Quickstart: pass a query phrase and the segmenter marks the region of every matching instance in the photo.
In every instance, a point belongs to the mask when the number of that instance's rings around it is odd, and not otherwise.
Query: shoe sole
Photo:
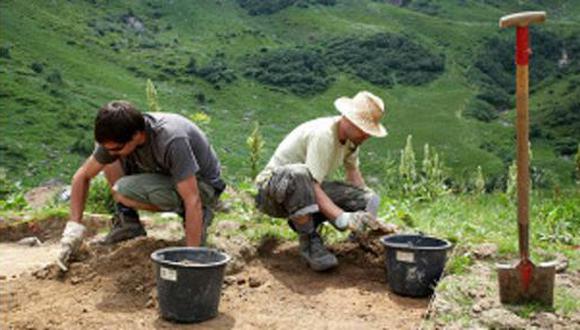
[[[332,263],[329,263],[325,265],[315,264],[311,262],[302,256],[301,256],[303,260],[306,264],[308,267],[317,272],[323,272],[329,270],[338,266],[338,260],[334,259]]]
[[[105,237],[101,242],[100,240],[100,244],[105,245],[111,245],[124,241],[132,239],[138,237],[143,236],[147,236],[147,232],[141,232],[143,233],[132,234],[122,235],[114,240],[110,240]]]

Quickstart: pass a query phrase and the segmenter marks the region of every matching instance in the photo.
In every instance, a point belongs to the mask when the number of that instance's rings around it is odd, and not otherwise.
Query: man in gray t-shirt
[[[165,113],[152,113],[142,114],[127,101],[113,101],[101,108],[96,118],[94,132],[97,145],[93,153],[77,171],[72,180],[71,205],[71,218],[65,228],[61,241],[61,250],[57,262],[62,269],[66,271],[69,258],[79,248],[85,228],[82,224],[82,215],[91,179],[103,171],[110,186],[114,198],[117,203],[112,228],[102,243],[110,244],[146,234],[135,209],[176,212],[184,218],[186,242],[187,246],[200,246],[205,240],[205,234],[213,216],[212,208],[226,186],[221,178],[221,166],[215,152],[202,131],[193,123],[180,115]]]

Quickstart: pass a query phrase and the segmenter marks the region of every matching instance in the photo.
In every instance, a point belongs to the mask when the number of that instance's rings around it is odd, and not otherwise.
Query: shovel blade
[[[505,264],[496,264],[498,274],[500,301],[504,304],[515,304],[538,303],[549,307],[553,306],[554,287],[556,262],[548,262],[535,266],[530,262],[525,269],[521,268],[525,265],[519,264],[516,266]],[[532,268],[527,268],[530,264]]]

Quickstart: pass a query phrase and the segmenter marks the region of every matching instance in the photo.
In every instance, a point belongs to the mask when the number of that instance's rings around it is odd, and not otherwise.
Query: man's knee
[[[128,177],[120,177],[115,183],[112,187],[112,194],[115,201],[120,202],[121,202],[120,199],[124,199],[129,197],[131,194],[131,188],[130,190],[131,183],[131,179]]]
[[[291,164],[282,167],[279,169],[279,173],[283,176],[288,176],[296,180],[297,179],[302,179],[311,181],[312,180],[312,176],[307,166],[303,164]]]

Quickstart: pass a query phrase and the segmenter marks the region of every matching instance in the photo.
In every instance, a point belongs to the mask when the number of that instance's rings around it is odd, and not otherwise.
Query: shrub
[[[54,85],[62,85],[63,83],[63,79],[61,74],[59,70],[54,70],[47,76],[46,81]]]
[[[332,6],[336,4],[336,0],[237,0],[238,4],[244,9],[252,16],[263,15],[270,15],[285,9],[289,7],[294,5],[298,7],[305,8],[309,7],[309,5],[319,5]]]
[[[0,47],[0,58],[11,59],[10,48],[9,46],[4,46]]]
[[[393,34],[379,33],[364,39],[359,39],[353,37],[336,39],[327,44],[325,56],[332,63],[342,70],[349,71],[363,79],[378,85],[389,86],[397,84],[414,85],[421,85],[436,79],[444,70],[444,59],[442,55],[431,53],[425,48],[405,37]]]
[[[223,53],[217,53],[208,64],[199,68],[197,62],[194,57],[190,57],[188,64],[184,67],[184,73],[197,76],[213,84],[216,89],[219,89],[219,83],[231,83],[237,79],[237,77],[234,71],[228,67]]]
[[[41,63],[37,62],[33,62],[30,66],[30,67],[34,72],[39,74],[43,72],[44,68],[44,65]]]
[[[466,106],[463,113],[466,117],[470,117],[485,122],[489,122],[497,118],[498,114],[494,107],[488,103],[478,98],[472,98]]]
[[[246,63],[245,76],[253,78],[262,83],[287,89],[296,94],[301,95],[310,95],[321,92],[327,89],[332,79],[328,76],[325,62],[321,55],[311,50],[297,49],[279,49],[267,53],[263,53],[256,57],[249,58]]]

